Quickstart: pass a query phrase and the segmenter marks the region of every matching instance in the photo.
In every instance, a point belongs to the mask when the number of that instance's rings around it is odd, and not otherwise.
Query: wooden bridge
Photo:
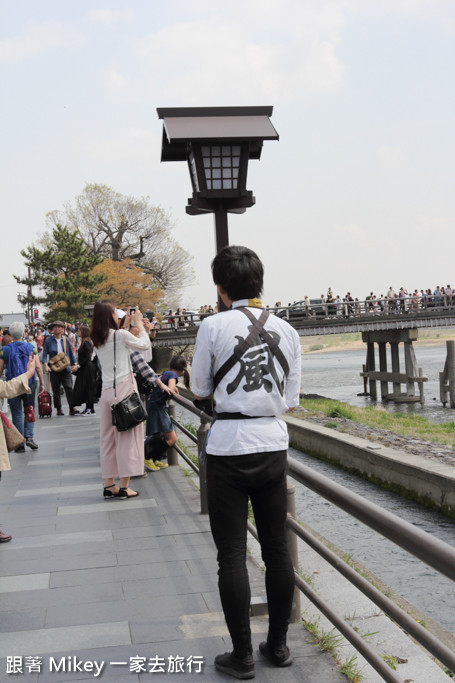
[[[455,326],[455,301],[448,303],[444,298],[440,304],[433,303],[422,305],[416,309],[410,299],[402,299],[396,307],[372,310],[370,301],[345,303],[339,308],[334,304],[317,304],[318,308],[313,308],[311,313],[302,305],[270,309],[271,312],[287,320],[297,331],[300,336],[312,336],[332,334],[427,328],[439,328]],[[154,347],[169,347],[195,344],[200,318],[192,314],[170,324],[165,320],[157,332]]]
[[[418,330],[422,328],[441,328],[455,326],[455,302],[443,298],[438,301],[424,301],[418,302],[414,299],[401,299],[390,302],[383,302],[382,306],[373,305],[371,301],[332,303],[312,300],[311,310],[304,302],[270,311],[288,321],[302,337],[307,336],[361,332],[367,348],[366,361],[360,374],[363,378],[365,394],[374,399],[378,398],[377,381],[380,385],[381,400],[424,403],[424,383],[428,379],[417,365],[413,344],[418,338]],[[154,342],[156,369],[167,364],[166,358],[174,351],[194,344],[201,321],[198,315],[184,315],[170,322],[165,321],[157,332]],[[448,360],[450,372],[446,366],[441,383],[441,400],[445,406],[450,392],[452,408],[455,395],[455,371],[452,367],[454,362]],[[404,373],[400,368],[400,343],[404,349]],[[387,366],[387,345],[390,345],[391,369]],[[391,383],[393,391],[388,391]],[[376,359],[380,362],[378,370]]]

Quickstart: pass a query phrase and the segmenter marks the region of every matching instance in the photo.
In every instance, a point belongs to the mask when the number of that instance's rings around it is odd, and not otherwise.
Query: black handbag
[[[129,430],[142,423],[146,419],[147,414],[143,404],[138,394],[134,389],[134,384],[132,393],[127,397],[120,401],[116,402],[116,340],[114,331],[114,403],[111,407],[112,420],[112,424],[121,432]],[[131,372],[132,375],[132,367]]]

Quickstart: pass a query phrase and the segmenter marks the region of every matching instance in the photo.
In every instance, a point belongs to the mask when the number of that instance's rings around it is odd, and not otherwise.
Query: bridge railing
[[[294,565],[296,586],[327,618],[381,676],[383,680],[397,683],[400,679],[369,644],[313,590],[299,575],[297,538],[301,539],[312,548],[381,609],[449,670],[455,673],[455,653],[414,619],[319,541],[317,537],[300,525],[295,517],[293,486],[288,482],[288,510],[287,520],[289,544]],[[450,579],[455,582],[455,548],[396,516],[288,456],[289,477],[315,492]],[[170,412],[173,424],[196,444],[200,454],[212,420],[210,416],[195,407],[191,401],[177,395],[171,402]],[[199,461],[197,465],[177,444],[174,449],[200,477],[201,513],[207,513],[205,464]],[[175,419],[175,406],[174,402],[200,419],[196,436]],[[295,599],[293,619],[300,620],[300,601]],[[178,456],[169,451],[169,464],[178,464]],[[248,521],[248,530],[257,539],[256,528]]]
[[[280,317],[291,321],[295,319],[336,318],[359,318],[369,316],[384,316],[409,314],[422,312],[435,313],[453,310],[455,306],[455,297],[444,295],[420,295],[391,299],[384,297],[361,300],[355,299],[351,301],[343,300],[324,301],[320,299],[296,302],[286,307],[275,307],[271,311]]]
[[[360,318],[372,316],[397,316],[422,313],[430,315],[448,312],[455,312],[455,296],[441,295],[419,295],[401,298],[389,299],[385,297],[361,300],[345,301],[324,301],[317,299],[297,302],[285,307],[277,307],[269,308],[270,312],[289,321],[298,320],[333,319]],[[164,315],[162,320],[157,327],[158,331],[167,332],[196,332],[203,319],[213,313],[185,312],[179,315]]]

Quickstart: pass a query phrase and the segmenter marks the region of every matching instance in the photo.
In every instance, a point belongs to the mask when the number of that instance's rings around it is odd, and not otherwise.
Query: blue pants
[[[24,408],[28,406],[35,406],[36,381],[34,380],[30,386],[31,390],[31,394],[23,394],[7,400],[10,407],[13,424],[25,438],[33,438],[34,434],[34,422],[30,423],[26,421]]]
[[[223,610],[235,651],[241,655],[251,652],[251,637],[249,611],[251,594],[246,564],[248,499],[251,501],[266,571],[265,579],[269,613],[269,636],[274,643],[286,638],[294,592],[294,571],[288,550],[286,534],[286,487],[287,451],[280,451],[232,456],[207,455],[207,482],[208,508],[212,533],[218,551],[219,577],[218,583]]]

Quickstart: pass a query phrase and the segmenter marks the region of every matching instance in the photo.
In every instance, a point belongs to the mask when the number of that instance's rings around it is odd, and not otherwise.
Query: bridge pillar
[[[375,356],[374,343],[367,342],[367,358],[366,363],[367,371],[369,374],[369,393],[372,399],[375,400],[377,399],[377,390],[376,381],[372,374],[375,370]]]
[[[455,408],[455,341],[451,340],[446,341],[447,350],[447,354],[444,369],[444,371],[440,373],[440,395],[443,406],[445,407],[449,399],[450,408]]]
[[[386,344],[383,342],[379,342],[378,347],[379,345],[379,365],[381,373],[387,373],[387,363]],[[380,382],[381,392],[381,399],[386,401],[388,392],[388,385],[387,381],[383,380]]]
[[[412,402],[419,401],[424,404],[423,382],[428,380],[423,376],[422,369],[418,368],[413,346],[413,341],[417,340],[418,334],[417,329],[392,329],[388,330],[367,331],[362,333],[362,339],[367,345],[367,361],[361,376],[369,383],[371,399],[377,399],[376,381],[380,381],[382,400],[389,400],[397,402]],[[404,344],[405,373],[400,372],[400,343]],[[387,369],[386,344],[390,344],[391,354],[391,373]],[[379,371],[376,371],[375,362],[375,343],[379,348]],[[389,394],[388,385],[389,381],[393,386],[393,391]],[[416,397],[415,386],[417,382],[420,394]],[[400,390],[402,383],[406,385],[405,391]]]
[[[153,370],[157,373],[162,372],[169,367],[169,363],[174,353],[173,349],[169,347],[159,347],[153,346],[153,352],[151,366]]]

